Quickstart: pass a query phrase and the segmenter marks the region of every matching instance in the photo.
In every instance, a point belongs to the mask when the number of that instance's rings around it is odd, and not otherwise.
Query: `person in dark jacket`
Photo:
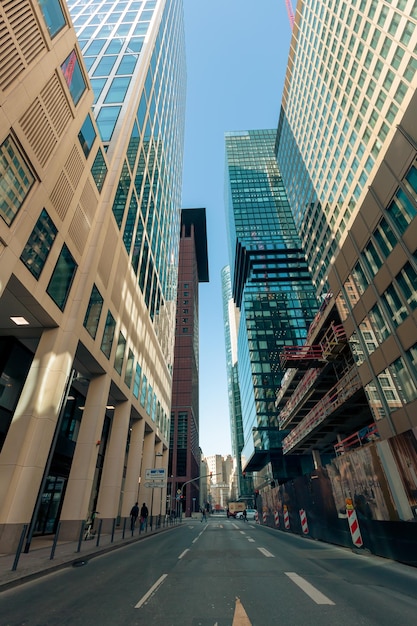
[[[143,504],[140,511],[140,526],[141,530],[144,530],[147,525],[147,520],[149,513],[149,512],[145,502]]]
[[[139,511],[138,502],[136,502],[134,506],[132,508],[130,512],[131,524],[131,530],[133,534],[137,519],[139,515]]]

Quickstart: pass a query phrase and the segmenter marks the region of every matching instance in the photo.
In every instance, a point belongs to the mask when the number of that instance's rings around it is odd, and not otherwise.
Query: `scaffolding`
[[[352,366],[347,372],[329,391],[314,407],[303,419],[297,426],[293,428],[289,434],[283,441],[283,450],[284,454],[288,453],[310,433],[323,422],[341,406],[362,387],[362,384],[356,366]]]

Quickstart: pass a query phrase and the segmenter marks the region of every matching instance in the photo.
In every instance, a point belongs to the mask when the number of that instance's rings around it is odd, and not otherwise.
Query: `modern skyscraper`
[[[140,479],[148,467],[167,467],[173,358],[185,97],[185,61],[182,2],[178,0],[108,2],[76,1],[68,3],[77,30],[78,43],[66,4],[57,0],[23,1],[17,14],[12,3],[0,6],[4,35],[0,59],[0,148],[1,152],[0,217],[0,378],[1,442],[0,465],[0,549],[5,551],[16,545],[24,524],[28,524],[27,550],[34,533],[53,533],[61,520],[61,537],[78,537],[82,521],[98,508],[105,528],[117,517],[127,515],[135,500],[151,501],[151,492]]]
[[[319,294],[327,293],[322,314],[316,321],[303,355],[311,348],[310,369],[326,364],[323,356],[317,360],[318,337],[322,337],[330,330],[329,322],[337,313],[344,326],[332,335],[335,347],[347,339],[356,365],[326,389],[312,380],[308,362],[299,350],[299,374],[294,378],[297,351],[284,353],[284,361],[291,369],[278,395],[281,422],[294,429],[284,441],[284,452],[302,454],[313,446],[323,450],[333,448],[341,455],[366,441],[369,434],[379,442],[374,444],[395,498],[398,516],[407,520],[415,515],[416,499],[411,475],[416,475],[417,327],[415,312],[417,308],[417,127],[415,122],[417,113],[417,6],[415,2],[381,2],[365,1],[349,3],[304,0],[298,3],[278,130],[277,157],[295,220]],[[362,403],[352,399],[358,393],[368,401],[369,423],[357,424],[360,414],[367,419]],[[316,404],[304,413],[313,396]],[[342,435],[332,421],[343,425]],[[291,388],[292,378],[299,384]]]
[[[283,94],[277,146],[278,161],[296,224],[318,292],[326,293],[328,273],[354,219],[361,207],[369,185],[382,162],[384,155],[394,136],[395,131],[414,94],[416,83],[417,5],[411,1],[390,2],[360,1],[350,3],[340,2],[303,0],[298,3]]]
[[[178,272],[177,305],[171,413],[171,431],[169,447],[168,480],[168,492],[171,502],[171,509],[175,510],[174,501],[179,492],[182,497],[180,504],[187,517],[200,508],[201,501],[199,480],[201,463],[199,443],[199,312],[198,299],[200,282],[209,282],[205,209],[183,209],[181,213],[181,228]]]
[[[222,288],[223,313],[226,355],[226,368],[228,388],[229,411],[231,435],[232,455],[235,460],[236,483],[237,493],[234,497],[247,497],[253,495],[253,483],[251,477],[243,473],[242,468],[246,463],[240,458],[244,445],[244,438],[241,405],[238,370],[237,339],[239,323],[239,312],[233,300],[231,286],[230,267],[226,266],[221,270]]]
[[[280,386],[282,375],[279,362],[280,350],[289,343],[303,343],[307,335],[307,330],[317,308],[314,292],[274,153],[276,132],[272,130],[232,132],[226,134],[226,192],[228,235],[229,239],[233,298],[240,311],[238,338],[239,381],[244,440],[241,458],[247,472],[264,470],[264,476],[271,480],[288,476],[293,470],[289,458],[284,466],[281,445],[286,432],[279,432],[277,414],[274,404],[276,391]]]

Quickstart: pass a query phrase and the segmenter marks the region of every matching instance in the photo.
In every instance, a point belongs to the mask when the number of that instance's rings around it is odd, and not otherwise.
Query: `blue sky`
[[[224,200],[224,135],[225,131],[276,128],[288,55],[291,32],[284,0],[184,0],[187,56],[187,100],[183,195],[183,208],[206,207],[210,283],[200,284],[200,445],[205,456],[231,453],[221,289],[221,269],[229,263],[226,235]]]

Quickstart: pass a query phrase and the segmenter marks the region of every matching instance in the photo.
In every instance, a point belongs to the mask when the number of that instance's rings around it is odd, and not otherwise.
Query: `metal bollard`
[[[22,549],[24,541],[25,536],[28,528],[28,524],[24,524],[23,528],[19,542],[14,561],[12,568],[12,571],[16,571],[18,563]]]
[[[58,540],[61,523],[59,520],[52,547],[50,556],[50,560],[53,560],[57,543]]]
[[[96,546],[97,548],[99,546],[101,533],[102,525],[103,521],[101,518],[99,521],[99,525],[97,533],[97,537]]]

